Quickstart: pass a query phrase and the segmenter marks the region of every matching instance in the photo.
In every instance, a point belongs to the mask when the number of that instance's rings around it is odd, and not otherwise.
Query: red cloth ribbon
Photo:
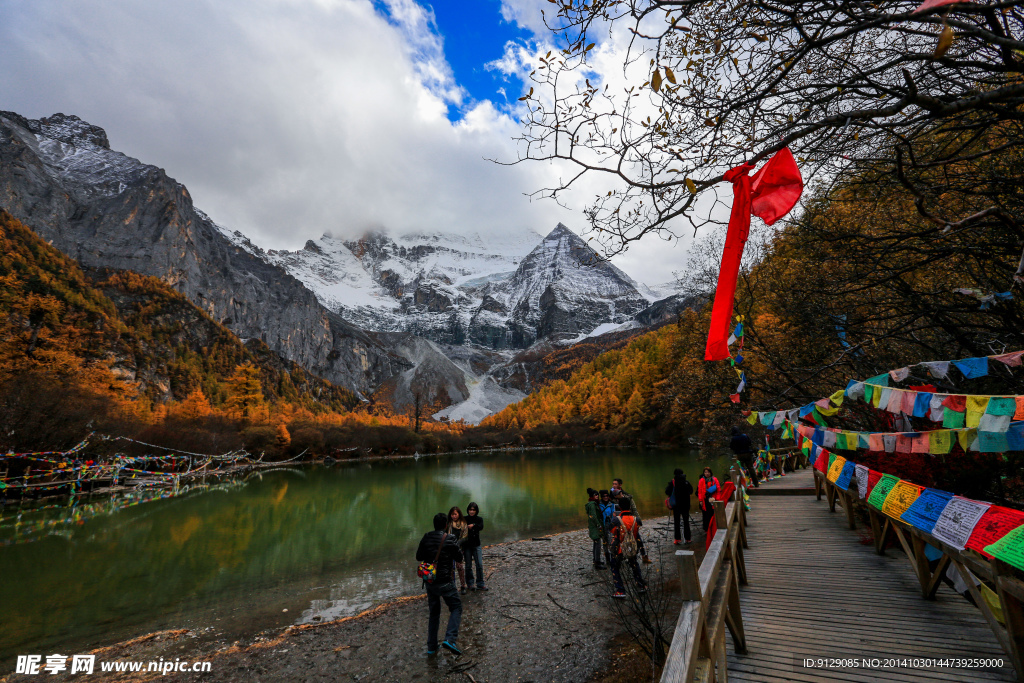
[[[754,167],[747,162],[724,173],[724,180],[732,183],[734,197],[713,307],[705,357],[707,361],[724,360],[730,356],[727,340],[733,312],[735,293],[743,250],[749,234],[751,213],[771,225],[791,210],[802,194],[803,182],[795,160],[787,147],[777,152],[752,178],[748,174]]]

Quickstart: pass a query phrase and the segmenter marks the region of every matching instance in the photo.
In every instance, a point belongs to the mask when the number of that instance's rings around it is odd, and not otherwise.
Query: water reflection
[[[694,481],[705,463],[721,470],[724,460],[697,460],[694,453],[661,451],[649,452],[544,451],[474,457],[454,457],[272,471],[239,485],[201,494],[151,502],[58,527],[61,531],[36,542],[0,548],[0,659],[7,661],[16,653],[75,650],[170,626],[200,628],[214,624],[229,637],[291,622],[305,623],[355,614],[388,598],[418,592],[413,554],[434,513],[477,501],[486,526],[481,538],[487,544],[582,527],[586,487],[609,488],[612,477],[622,477],[645,515],[663,515],[663,489],[674,468],[680,465]],[[36,512],[41,519],[65,514],[64,510]]]

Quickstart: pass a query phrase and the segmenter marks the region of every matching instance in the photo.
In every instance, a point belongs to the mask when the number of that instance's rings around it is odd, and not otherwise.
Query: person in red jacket
[[[721,489],[719,481],[713,474],[711,468],[705,467],[699,481],[697,493],[699,502],[702,512],[702,526],[704,531],[707,532],[710,522],[714,515],[713,506],[711,502],[713,495]]]

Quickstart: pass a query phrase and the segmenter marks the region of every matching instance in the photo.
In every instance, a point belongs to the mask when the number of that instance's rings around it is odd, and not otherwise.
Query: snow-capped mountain
[[[187,189],[160,169],[111,149],[104,129],[63,113],[34,121],[11,112],[0,112],[0,207],[87,268],[125,269],[160,278],[243,339],[261,339],[282,357],[297,362],[316,375],[366,395],[389,394],[400,411],[419,393],[433,409],[448,406],[438,416],[475,421],[530,391],[529,381],[511,385],[498,370],[525,348],[541,349],[632,326],[656,295],[609,263],[601,262],[585,242],[562,224],[543,237],[529,230],[499,237],[431,232],[394,236],[379,232],[352,241],[326,236],[297,251],[264,251],[239,232],[221,227],[194,205]]]
[[[497,238],[439,233],[392,236],[372,232],[359,240],[345,241],[327,236],[308,242],[301,251],[270,251],[266,257],[292,274],[314,292],[322,304],[354,324],[369,330],[410,332],[443,343],[457,345],[467,343],[498,349],[523,349],[542,338],[563,341],[588,335],[601,326],[608,328],[628,323],[636,313],[646,308],[653,295],[643,296],[640,286],[612,264],[598,260],[596,253],[561,223],[543,239],[532,233]]]
[[[160,169],[111,149],[105,131],[76,117],[59,114],[34,121],[11,112],[0,112],[0,207],[87,268],[109,268],[129,270],[161,278],[243,339],[258,338],[287,360],[293,360],[320,377],[363,393],[372,391],[387,378],[410,367],[410,363],[320,305],[312,293],[283,269],[272,264],[243,236],[226,232],[195,207],[186,188]]]

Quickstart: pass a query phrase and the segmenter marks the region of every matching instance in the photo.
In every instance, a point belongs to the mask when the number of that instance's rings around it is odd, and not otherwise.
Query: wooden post
[[[739,593],[738,572],[734,571],[729,589],[729,596],[726,608],[726,622],[729,627],[733,640],[736,653],[741,654],[746,654],[747,650],[741,610],[740,598]],[[740,567],[734,563],[734,570]]]
[[[684,601],[700,601],[702,598],[694,551],[678,550],[675,553],[680,581],[681,596]]]
[[[813,474],[815,488],[816,500],[821,502],[822,496],[822,489],[821,480],[819,476],[819,472],[815,470]]]
[[[712,500],[717,529],[720,530],[724,530],[728,531],[728,525],[725,513],[725,505],[724,501]]]
[[[1012,568],[998,560],[993,560],[992,564],[996,577],[996,586],[1002,609],[1009,643],[1010,655],[1019,680],[1024,679],[1024,583],[1014,577]]]
[[[884,544],[885,540],[884,535],[888,528],[888,521],[887,519],[884,528],[880,523],[878,513],[869,505],[867,509],[872,530],[872,534],[874,539],[876,554],[884,555]]]
[[[847,491],[841,493],[842,499],[841,503],[846,513],[849,529],[854,530],[856,529],[856,524],[853,509],[853,496]]]

